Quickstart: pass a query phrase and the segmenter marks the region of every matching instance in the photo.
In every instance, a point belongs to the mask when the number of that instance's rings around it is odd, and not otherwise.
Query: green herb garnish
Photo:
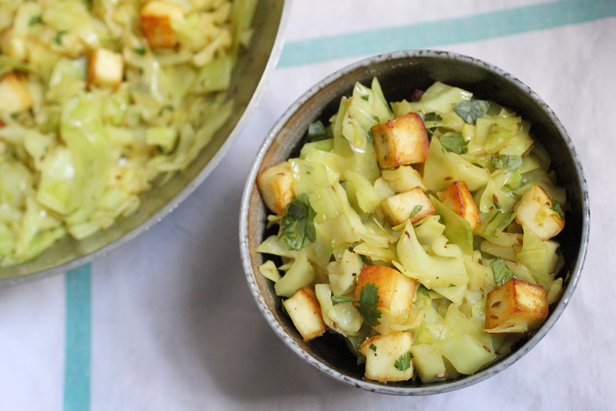
[[[551,207],[551,210],[558,214],[563,220],[565,217],[564,213],[560,204],[557,200],[554,200],[554,201]]]
[[[467,147],[468,143],[463,137],[461,133],[457,133],[453,134],[445,134],[440,137],[440,142],[444,149],[449,152],[453,152],[457,154],[466,154],[468,150]]]
[[[514,170],[522,167],[522,158],[518,156],[499,155],[492,158],[491,162],[493,167],[496,169],[505,169]]]
[[[417,215],[421,210],[423,207],[423,205],[416,205],[412,211],[409,217],[409,219],[411,219]]]
[[[377,348],[372,342],[369,347],[372,351],[376,352],[377,350]]]
[[[69,32],[66,30],[59,30],[54,38],[54,43],[58,45],[62,45],[62,36],[63,36]]]
[[[369,100],[369,95],[362,95],[361,98],[362,99],[368,102]]]
[[[42,15],[39,15],[31,17],[28,23],[28,26],[32,26],[37,24],[41,24],[43,23],[42,19]]]
[[[144,56],[146,53],[146,49],[142,47],[139,47],[134,49],[135,53],[140,54],[138,55]]]
[[[505,283],[514,278],[514,274],[507,265],[505,261],[500,257],[498,257],[490,263],[494,276],[495,282],[497,287]]]
[[[378,309],[378,305],[380,298],[378,294],[378,287],[372,283],[368,283],[362,288],[359,300],[350,297],[334,296],[332,297],[332,301],[340,303],[350,302],[360,304],[357,308],[360,314],[364,320],[373,326],[377,327],[379,323],[378,319],[382,317],[382,312]]]
[[[286,216],[282,219],[280,235],[284,238],[290,250],[298,250],[312,243],[316,240],[316,232],[314,223],[314,219],[317,214],[310,204],[309,198],[306,193],[302,193],[299,197],[293,199],[286,209]]]
[[[429,298],[431,298],[430,294],[426,287],[422,285],[419,288],[419,292],[423,294],[425,296]]]
[[[307,142],[311,142],[318,141],[329,138],[333,138],[332,132],[330,127],[325,127],[321,121],[317,121],[308,125]]]
[[[405,352],[407,353],[402,354],[399,359],[395,361],[394,365],[396,369],[400,371],[404,371],[410,368],[411,363],[411,359],[413,358],[412,354],[409,352]]]
[[[473,100],[469,101],[464,101],[460,103],[452,105],[454,110],[466,123],[474,125],[477,118],[483,117],[487,112],[489,108],[490,104],[488,101],[480,100]]]

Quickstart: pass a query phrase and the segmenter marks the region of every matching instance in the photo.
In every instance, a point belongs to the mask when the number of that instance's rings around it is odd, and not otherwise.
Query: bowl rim
[[[346,66],[321,80],[300,96],[284,113],[270,130],[259,149],[251,166],[243,192],[240,212],[239,235],[242,264],[250,290],[259,309],[274,333],[293,351],[301,358],[330,377],[342,382],[365,390],[384,394],[413,396],[443,393],[463,388],[480,382],[504,370],[528,353],[549,331],[559,318],[568,304],[574,291],[577,286],[586,257],[590,232],[590,210],[588,189],[582,166],[572,141],[564,127],[551,108],[529,87],[521,81],[507,72],[491,64],[473,57],[446,51],[421,49],[391,52],[368,57]],[[288,120],[309,100],[321,90],[341,78],[376,63],[425,57],[429,58],[459,61],[488,71],[502,78],[511,85],[527,92],[530,98],[544,110],[562,138],[573,160],[577,173],[577,181],[582,193],[582,231],[581,242],[576,264],[570,278],[569,284],[548,319],[535,334],[516,351],[495,364],[472,375],[453,381],[416,387],[404,387],[390,386],[366,380],[359,380],[343,374],[328,366],[298,345],[275,319],[258,287],[250,256],[248,233],[248,217],[250,206],[250,199],[261,164],[272,143]]]
[[[185,188],[181,191],[168,203],[142,223],[115,240],[88,254],[68,262],[40,271],[24,275],[0,280],[0,287],[10,286],[46,278],[75,269],[91,262],[124,245],[148,230],[173,211],[200,186],[213,171],[227,154],[246,126],[257,108],[270,80],[271,75],[279,60],[284,43],[292,6],[292,0],[283,0],[282,11],[275,39],[269,57],[257,86],[248,104],[236,125],[219,149],[205,166]]]

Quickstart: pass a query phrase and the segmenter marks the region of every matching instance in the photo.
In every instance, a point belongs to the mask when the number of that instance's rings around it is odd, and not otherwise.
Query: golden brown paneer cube
[[[284,306],[288,314],[296,328],[306,342],[322,335],[328,328],[323,320],[321,308],[312,286],[308,286],[298,290],[292,297],[284,301]]]
[[[177,4],[165,1],[150,1],[141,9],[140,18],[140,23],[143,34],[151,48],[174,48],[178,42],[175,32],[171,24],[172,20],[184,20],[184,13],[181,7]]]
[[[441,192],[437,193],[439,200],[448,208],[469,222],[472,230],[481,224],[481,220],[479,210],[469,189],[464,181],[455,181],[444,190]]]
[[[536,328],[542,324],[548,315],[548,306],[546,290],[542,286],[528,283],[514,278],[490,292],[487,297],[486,308],[485,331],[491,333],[519,333],[528,331]]]
[[[372,135],[375,151],[380,168],[391,168],[403,165],[421,163],[425,163],[428,154],[429,146],[429,142],[428,135],[421,117],[416,113],[409,113],[383,124],[378,124],[372,127]]]
[[[354,294],[354,299],[359,299],[363,288],[368,284],[374,284],[378,289],[379,301],[378,306],[389,309],[394,315],[402,313],[409,312],[412,308],[412,302],[417,284],[416,280],[409,278],[392,268],[378,265],[364,265],[358,279]]]
[[[413,224],[428,216],[436,213],[436,210],[430,200],[424,193],[420,187],[416,187],[406,192],[397,194],[386,199],[381,202],[381,209],[393,227],[406,222],[410,217],[412,225]]]
[[[292,172],[289,163],[285,161],[277,164],[271,167],[258,175],[257,180],[258,187],[266,204],[271,211],[279,215],[285,215],[287,205],[294,199],[294,192],[292,186],[293,181]]]
[[[14,72],[10,72],[0,79],[0,112],[7,113],[18,113],[30,109],[32,106],[32,100],[28,89],[22,77]]]
[[[565,222],[559,213],[552,209],[554,202],[552,198],[540,185],[536,183],[527,190],[514,208],[515,216],[518,223],[527,228],[538,238],[545,241],[557,235],[564,228]]]
[[[97,86],[103,88],[117,88],[122,82],[124,74],[124,61],[122,55],[103,48],[100,48],[91,53],[88,66],[88,87]]]
[[[378,335],[368,339],[360,345],[360,352],[366,356],[365,375],[367,379],[374,380],[385,383],[392,381],[405,381],[410,379],[413,374],[412,356],[410,352],[413,340],[413,334],[410,332],[397,332],[383,335]]]

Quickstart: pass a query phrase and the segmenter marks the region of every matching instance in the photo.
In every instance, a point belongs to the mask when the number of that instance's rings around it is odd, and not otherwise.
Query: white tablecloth
[[[0,410],[132,410],[419,409],[484,409],[489,410],[580,409],[606,410],[615,408],[616,326],[613,312],[616,284],[615,220],[616,132],[615,96],[616,92],[616,2],[612,0],[511,0],[503,3],[489,0],[390,0],[295,0],[280,65],[273,74],[259,108],[233,148],[207,181],[169,217],[141,236],[80,272],[0,290]],[[252,300],[241,267],[237,234],[240,199],[249,164],[272,124],[299,95],[328,74],[367,55],[396,49],[432,47],[470,55],[501,67],[532,87],[559,116],[577,147],[589,185],[592,208],[591,244],[583,275],[572,300],[553,330],[525,357],[505,371],[481,383],[459,391],[430,397],[402,398],[369,393],[338,383],[298,359],[270,330]]]

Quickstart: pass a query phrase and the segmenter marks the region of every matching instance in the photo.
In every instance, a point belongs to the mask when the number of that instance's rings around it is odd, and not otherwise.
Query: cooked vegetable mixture
[[[270,236],[256,249],[269,259],[259,267],[260,272],[275,283],[276,294],[284,299],[285,310],[306,342],[329,332],[343,336],[360,364],[365,362],[365,378],[387,383],[418,378],[425,383],[454,379],[462,374],[472,374],[509,351],[512,345],[542,324],[549,312],[548,306],[559,298],[563,279],[557,275],[564,262],[553,239],[564,227],[565,190],[557,186],[548,153],[529,136],[530,124],[510,110],[493,102],[475,99],[470,92],[438,82],[424,91],[416,91],[410,100],[388,104],[376,78],[369,89],[357,82],[351,97],[342,98],[339,110],[327,126],[319,122],[310,125],[300,156],[265,169],[256,179],[266,205],[275,213],[267,218],[271,225],[279,224],[279,234]]]
[[[0,0],[0,264],[4,266],[21,262],[39,254],[68,233],[78,240],[110,226],[117,217],[129,215],[138,209],[140,202],[138,194],[149,189],[161,174],[179,171],[187,167],[230,116],[233,104],[225,95],[239,50],[249,43],[252,32],[250,25],[257,0],[90,0]]]

